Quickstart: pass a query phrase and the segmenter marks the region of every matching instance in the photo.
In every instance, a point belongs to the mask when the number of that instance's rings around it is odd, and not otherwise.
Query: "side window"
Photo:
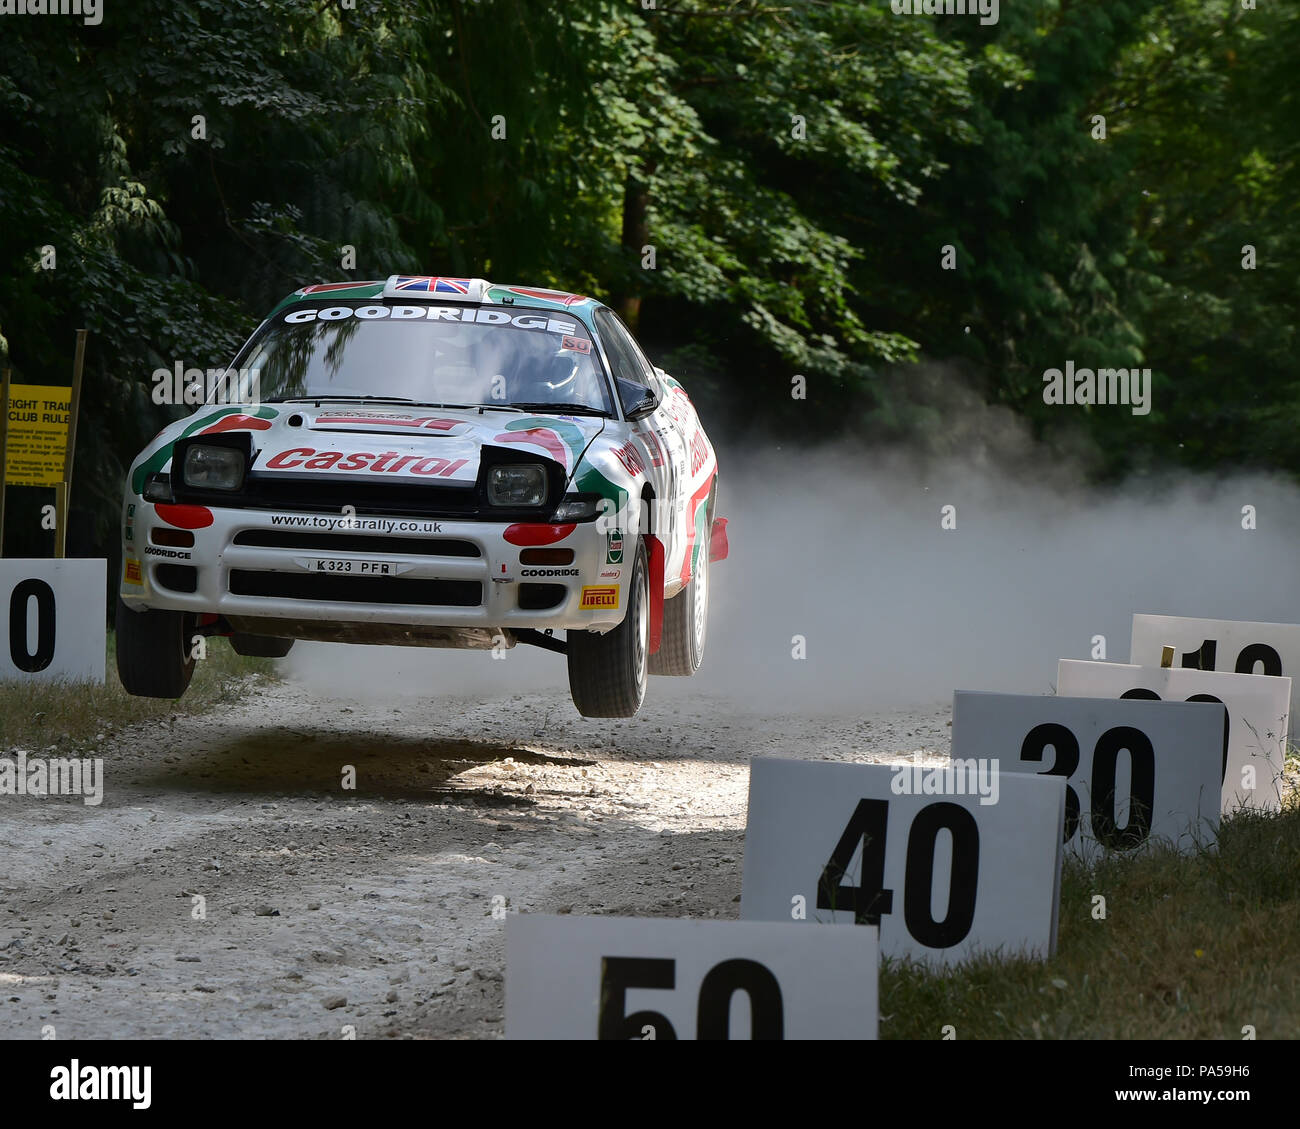
[[[597,310],[595,317],[610,363],[619,397],[625,412],[632,409],[652,394],[651,369],[628,331],[612,312],[606,309]]]

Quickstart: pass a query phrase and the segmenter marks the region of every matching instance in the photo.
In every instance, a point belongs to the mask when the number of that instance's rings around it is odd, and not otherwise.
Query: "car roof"
[[[314,284],[303,286],[282,300],[272,311],[272,315],[295,303],[330,297],[347,300],[395,297],[394,286],[400,287],[402,301],[455,302],[472,301],[476,304],[513,305],[524,299],[528,304],[555,309],[567,309],[588,315],[603,304],[587,296],[543,287],[493,283],[480,279],[453,278],[446,276],[394,276],[388,279]]]

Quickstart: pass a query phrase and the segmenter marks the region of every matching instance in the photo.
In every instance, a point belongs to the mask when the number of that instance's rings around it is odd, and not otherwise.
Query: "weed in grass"
[[[161,719],[177,713],[198,713],[217,705],[236,701],[247,692],[249,676],[273,677],[274,660],[238,656],[224,639],[209,639],[207,658],[199,662],[187,693],[179,702],[127,696],[116,674],[113,633],[109,631],[107,676],[104,684],[57,682],[0,682],[0,751],[16,748],[45,749],[54,746],[62,750],[92,741],[100,734],[140,721]]]
[[[1058,953],[1046,962],[984,956],[943,974],[908,963],[881,961],[881,1037],[939,1039],[944,1025],[955,1026],[957,1038],[1132,1038],[1241,1039],[1243,1026],[1254,1025],[1260,1038],[1300,1038],[1300,806],[1293,803],[1279,813],[1243,812],[1224,818],[1217,844],[1190,856],[1155,847],[1137,857],[1107,856],[1090,868],[1068,861],[1063,872]],[[1093,896],[1105,896],[1106,918],[1093,918]]]

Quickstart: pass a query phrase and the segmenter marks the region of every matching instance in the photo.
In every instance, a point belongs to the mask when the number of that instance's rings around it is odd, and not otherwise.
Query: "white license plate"
[[[390,561],[365,560],[352,558],[327,558],[302,557],[295,558],[295,562],[302,570],[318,574],[327,574],[380,577],[390,577],[399,575],[412,567],[408,564]]]

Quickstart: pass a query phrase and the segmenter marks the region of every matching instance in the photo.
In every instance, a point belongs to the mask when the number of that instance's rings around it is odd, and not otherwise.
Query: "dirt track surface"
[[[9,797],[0,822],[0,1037],[39,1038],[48,1024],[56,1037],[231,1038],[494,1038],[503,1036],[505,920],[493,916],[494,897],[512,912],[737,918],[749,763],[753,755],[891,760],[916,750],[947,754],[949,710],[943,706],[858,719],[746,715],[706,696],[659,695],[652,680],[647,706],[628,723],[582,720],[561,691],[460,699],[443,697],[346,700],[291,682],[254,685],[238,709],[110,734],[92,755],[105,758],[106,796],[98,808],[73,797]],[[347,764],[356,767],[355,791],[341,786]]]

